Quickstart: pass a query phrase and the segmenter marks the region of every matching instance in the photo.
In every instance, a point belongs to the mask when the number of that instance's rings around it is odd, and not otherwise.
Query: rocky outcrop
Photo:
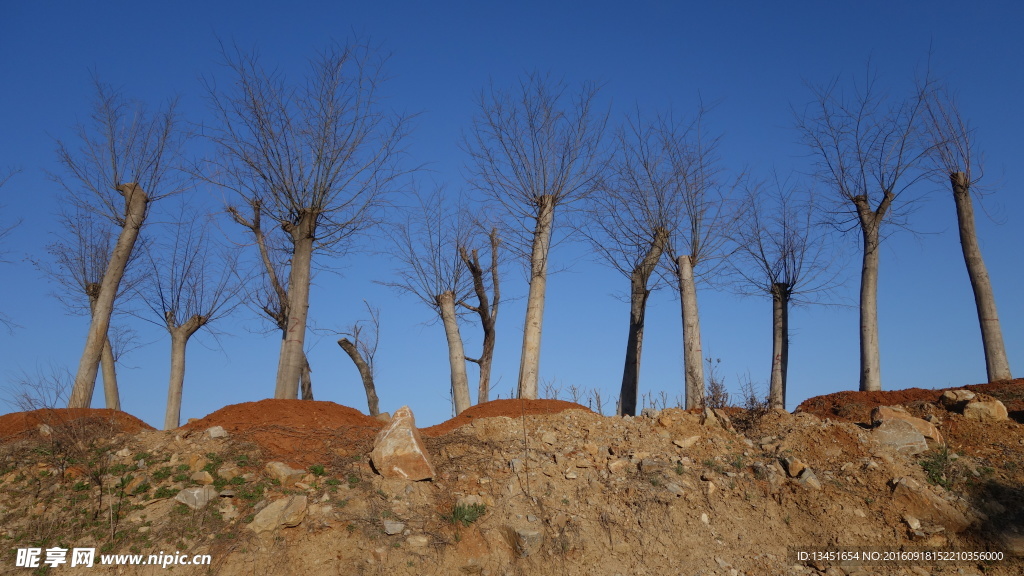
[[[370,456],[374,467],[384,478],[396,478],[416,481],[430,479],[437,474],[428,457],[426,449],[416,427],[413,413],[406,405],[395,412],[389,423],[377,436]]]

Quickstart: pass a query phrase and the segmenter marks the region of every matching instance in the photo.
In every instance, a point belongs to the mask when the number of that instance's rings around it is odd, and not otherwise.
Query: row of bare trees
[[[67,191],[62,234],[40,267],[68,289],[66,304],[90,316],[90,327],[68,406],[88,407],[101,365],[108,407],[119,408],[115,366],[122,340],[110,325],[120,299],[142,293],[147,317],[167,330],[173,347],[165,427],[178,426],[188,338],[244,302],[267,318],[282,337],[274,397],[312,399],[311,369],[305,351],[312,271],[353,250],[360,235],[383,227],[399,267],[396,280],[381,283],[417,297],[437,315],[448,342],[453,407],[457,414],[472,405],[466,362],[479,364],[478,403],[489,399],[503,261],[517,260],[526,266],[528,285],[518,384],[520,398],[537,398],[545,296],[553,244],[579,230],[601,260],[629,279],[629,318],[618,412],[636,413],[646,308],[651,291],[667,285],[678,291],[681,310],[686,408],[704,405],[704,380],[697,284],[728,282],[740,292],[765,295],[773,305],[773,348],[768,398],[773,406],[784,406],[788,360],[788,321],[790,304],[824,301],[836,282],[835,249],[822,221],[841,231],[857,231],[861,247],[861,390],[881,389],[877,317],[878,250],[888,227],[905,225],[918,182],[939,172],[952,183],[963,248],[977,304],[990,380],[1011,378],[990,285],[975,238],[971,198],[981,176],[972,132],[947,90],[925,80],[909,98],[892,100],[881,94],[872,76],[848,93],[838,81],[813,90],[814,101],[797,115],[797,128],[816,161],[815,182],[828,191],[811,194],[814,184],[726,172],[720,157],[720,136],[708,127],[709,110],[702,106],[684,120],[670,112],[647,116],[637,109],[611,130],[609,112],[598,105],[599,86],[586,82],[576,89],[550,76],[529,73],[510,89],[489,86],[479,94],[477,113],[463,140],[470,188],[481,193],[480,205],[446,197],[441,185],[399,207],[402,219],[383,216],[410,173],[401,157],[412,117],[385,108],[380,92],[385,61],[371,45],[332,45],[317,55],[297,81],[265,65],[259,54],[224,45],[221,53],[227,81],[203,81],[212,120],[197,130],[185,130],[173,102],[153,113],[97,82],[97,100],[88,123],[78,126],[76,143],[59,142],[57,156],[64,170],[52,177]],[[155,203],[187,191],[199,181],[225,190],[231,198],[225,209],[254,252],[257,272],[249,275],[209,237],[207,218],[183,208],[159,224],[148,224]],[[357,323],[339,344],[360,371],[371,413],[380,411],[372,378],[380,315],[370,306],[372,331]],[[478,318],[484,336],[479,356],[466,355],[459,319]],[[191,135],[211,145],[208,157],[186,162],[183,151]]]

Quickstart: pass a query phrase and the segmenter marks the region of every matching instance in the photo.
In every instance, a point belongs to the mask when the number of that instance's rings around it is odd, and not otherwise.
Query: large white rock
[[[207,485],[207,486],[187,488],[183,489],[175,496],[175,500],[186,505],[192,509],[198,509],[204,507],[211,500],[218,497],[218,492],[214,487]]]
[[[273,530],[279,527],[294,527],[301,523],[305,517],[307,509],[307,497],[303,495],[297,495],[278,500],[270,504],[258,513],[247,527],[258,533]]]
[[[416,481],[432,478],[437,474],[428,457],[425,446],[416,427],[413,413],[406,405],[394,413],[388,425],[378,433],[370,456],[375,469],[386,478],[396,478]]]
[[[913,416],[900,407],[879,406],[874,408],[871,415],[872,423],[877,426],[888,420],[898,419],[909,423],[926,438],[939,443],[943,441],[942,435],[932,423]]]
[[[976,401],[972,401],[966,404],[963,409],[963,414],[965,418],[974,420],[985,421],[1000,421],[1008,419],[1008,412],[1004,404],[999,400],[990,398],[985,400]]]

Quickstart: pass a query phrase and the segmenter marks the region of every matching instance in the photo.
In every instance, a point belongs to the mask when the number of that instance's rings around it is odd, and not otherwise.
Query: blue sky
[[[452,190],[464,189],[465,157],[457,142],[474,114],[474,96],[489,81],[508,87],[526,70],[548,71],[571,82],[597,80],[616,124],[631,107],[688,115],[700,99],[719,102],[709,121],[723,136],[721,154],[725,169],[760,174],[810,171],[810,161],[794,130],[792,111],[812,98],[806,86],[862,74],[869,57],[877,67],[881,83],[896,96],[908,90],[932,47],[932,70],[955,89],[986,153],[986,182],[997,192],[985,201],[993,220],[979,213],[979,236],[997,296],[1011,366],[1024,371],[1024,269],[1017,221],[1024,213],[1022,150],[1024,77],[1024,9],[1016,2],[989,2],[969,7],[955,2],[507,2],[303,2],[292,4],[250,2],[5,2],[0,11],[0,166],[22,169],[0,192],[0,226],[22,220],[3,246],[8,263],[0,265],[0,310],[22,327],[0,334],[0,380],[52,364],[74,368],[81,353],[88,322],[66,314],[50,293],[55,290],[25,259],[41,255],[56,229],[59,189],[44,173],[57,170],[54,138],[69,139],[75,123],[86,118],[92,96],[90,73],[153,106],[180,95],[182,113],[190,122],[207,120],[199,76],[218,76],[217,37],[260,49],[266,60],[297,79],[307,58],[332,39],[369,38],[391,54],[384,93],[395,110],[420,113],[408,147],[410,164],[426,164]],[[879,298],[883,388],[942,387],[982,382],[985,372],[974,305],[957,238],[952,200],[947,190],[924,181],[914,193],[931,194],[911,220],[919,235],[897,233],[883,246]],[[333,264],[340,272],[319,274],[313,287],[311,315],[321,329],[342,328],[363,317],[362,299],[382,308],[382,329],[377,378],[383,411],[410,404],[424,426],[450,417],[447,356],[443,330],[420,303],[372,283],[392,280],[392,262],[360,255]],[[569,268],[549,279],[540,378],[562,388],[599,389],[612,410],[621,376],[629,306],[614,295],[626,292],[626,280],[589,257],[583,244],[562,244],[550,257]],[[263,324],[245,309],[218,326],[220,339],[199,335],[190,343],[182,417],[202,417],[224,405],[272,396],[279,342],[276,333],[260,334]],[[788,407],[810,396],[858,387],[857,311],[852,307],[809,307],[793,311]],[[721,372],[732,389],[741,373],[764,385],[770,363],[770,303],[701,287],[699,296],[705,353],[722,359]],[[169,363],[169,338],[159,328],[125,317],[139,331],[142,347],[127,357],[119,373],[123,408],[156,426],[162,421]],[[665,290],[651,296],[640,394],[664,391],[673,399],[683,391],[679,300]],[[330,335],[315,333],[308,337],[316,397],[366,410],[358,373]],[[526,285],[518,268],[508,266],[505,277],[506,302],[499,318],[493,392],[507,398],[516,385]],[[857,245],[852,239],[843,246],[850,262],[840,294],[852,305],[857,295]],[[189,202],[216,212],[224,193],[201,186]],[[471,356],[479,349],[479,327],[462,328]]]

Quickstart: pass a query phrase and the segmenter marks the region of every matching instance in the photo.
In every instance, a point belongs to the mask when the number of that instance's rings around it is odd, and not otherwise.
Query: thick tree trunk
[[[685,409],[699,408],[704,406],[704,385],[703,358],[696,290],[690,257],[686,254],[677,258],[683,329],[683,354],[685,378]]]
[[[860,298],[860,391],[881,391],[879,338],[877,308],[877,294],[880,242],[878,224],[862,227],[864,245],[862,268]]]
[[[301,380],[301,396],[303,400],[314,400],[311,379],[311,368],[308,361],[308,357],[304,353],[303,357],[304,363]]]
[[[451,291],[447,291],[436,297],[439,311],[444,327],[449,350],[449,357],[451,376],[451,384],[452,396],[456,415],[469,408],[471,404],[465,363],[466,363],[464,348],[456,317],[455,306],[455,294]]]
[[[305,365],[304,344],[308,315],[311,274],[311,264],[315,234],[315,215],[310,212],[304,212],[299,219],[299,223],[286,225],[286,231],[292,235],[293,249],[288,291],[289,302],[288,329],[284,333],[284,339],[278,368],[275,398],[297,399],[300,379]]]
[[[360,354],[356,345],[346,338],[343,338],[338,341],[339,346],[343,349],[353,362],[357,368],[361,376],[367,398],[369,414],[376,417],[379,413],[379,400],[375,390],[375,385],[372,371]]]
[[[631,293],[630,319],[619,404],[619,415],[635,415],[638,395],[640,367],[644,332],[646,304],[650,293],[647,284],[659,261],[669,235],[665,229],[659,227],[655,232],[650,246],[642,261],[633,270],[630,277]]]
[[[186,349],[189,338],[205,324],[206,319],[200,316],[194,316],[180,326],[173,326],[173,314],[168,311],[168,328],[171,338],[171,364],[167,403],[165,415],[164,429],[168,430],[180,427],[180,415],[185,371]]]
[[[116,367],[111,345],[108,337],[105,337],[101,357],[101,366],[106,409],[120,410],[119,391],[116,376]]]
[[[957,216],[960,241],[975,300],[979,320],[986,363],[987,377],[990,382],[1013,379],[1006,353],[995,300],[988,273],[977,241],[973,206],[969,188],[970,184],[964,172],[955,172],[950,175]]]
[[[543,316],[545,302],[547,267],[555,205],[553,195],[543,195],[538,200],[536,226],[534,232],[531,259],[530,287],[528,297],[518,387],[519,397],[525,399],[536,399],[538,395],[539,366]]]
[[[773,357],[769,389],[769,407],[785,409],[788,363],[789,332],[788,327],[788,311],[790,295],[790,285],[782,283],[772,284],[771,292],[773,305]]]
[[[102,280],[84,349],[76,375],[74,385],[68,403],[68,408],[86,408],[90,407],[102,352],[107,336],[115,298],[133,249],[146,216],[148,198],[144,190],[133,183],[120,185],[117,189],[125,199],[125,216],[122,228]]]

